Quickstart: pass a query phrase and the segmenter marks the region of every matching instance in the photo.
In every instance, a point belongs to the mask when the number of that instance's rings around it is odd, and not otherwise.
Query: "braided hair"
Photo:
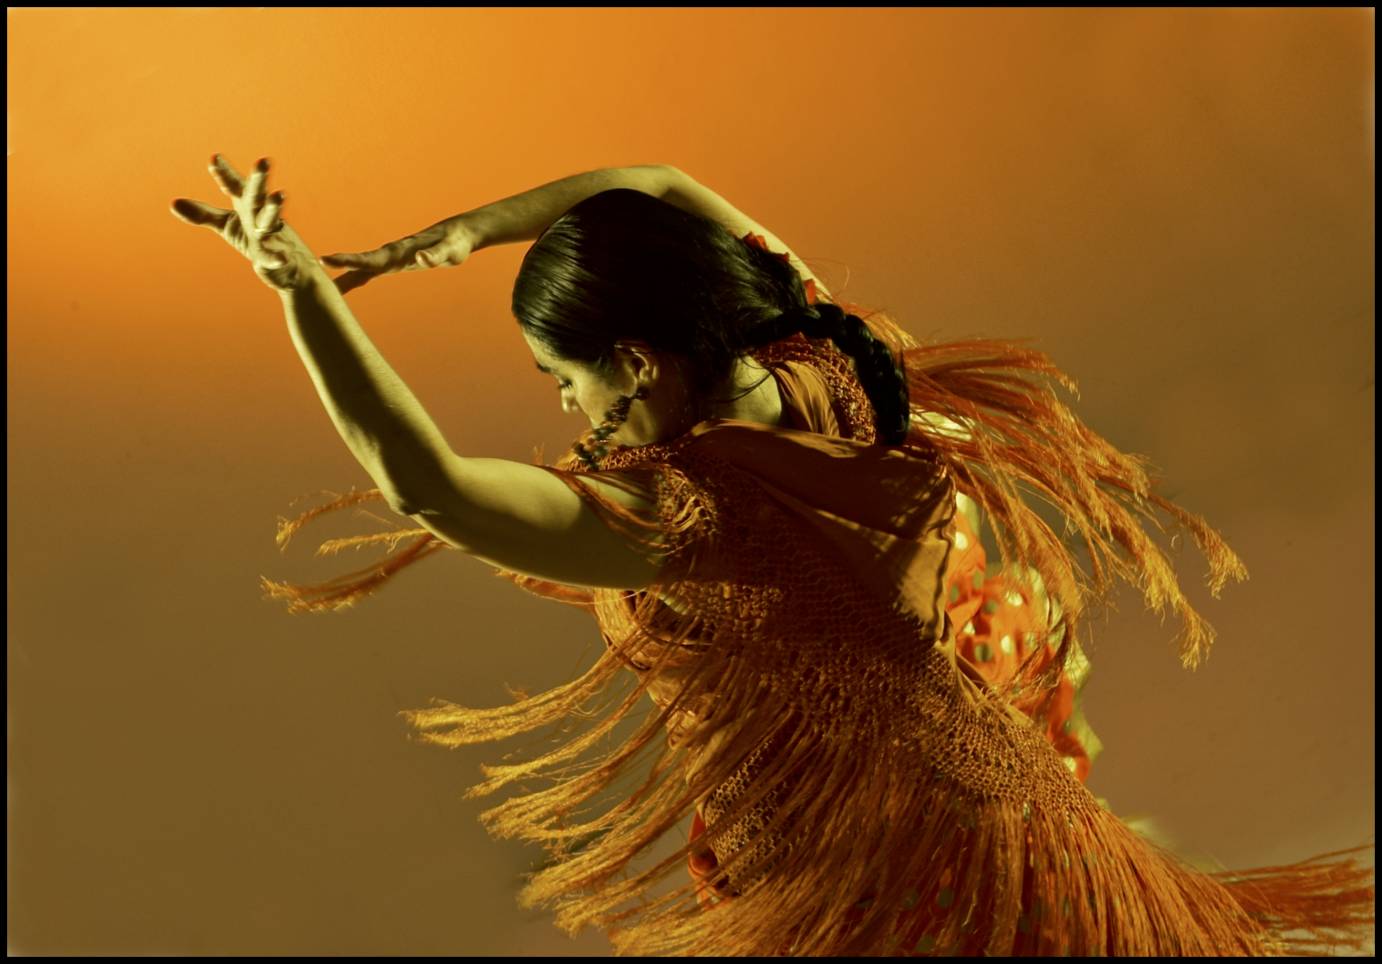
[[[877,414],[878,443],[900,445],[908,433],[909,406],[906,377],[896,358],[860,318],[828,303],[810,305],[801,277],[784,255],[776,255],[731,233],[721,224],[634,189],[615,189],[595,194],[572,207],[545,230],[525,255],[514,285],[512,311],[521,328],[556,357],[586,364],[600,376],[613,373],[615,342],[635,339],[678,357],[692,396],[704,410],[714,401],[711,394],[728,380],[736,360],[753,349],[801,332],[812,338],[828,338],[855,363],[857,375]],[[757,389],[761,381],[737,396],[719,401],[732,401]]]
[[[853,359],[858,377],[875,410],[878,438],[882,445],[898,445],[907,437],[910,420],[910,401],[905,373],[890,349],[875,336],[860,317],[847,313],[837,305],[827,302],[792,308],[756,329],[751,336],[750,346],[767,344],[800,332],[811,338],[830,338],[841,352]]]

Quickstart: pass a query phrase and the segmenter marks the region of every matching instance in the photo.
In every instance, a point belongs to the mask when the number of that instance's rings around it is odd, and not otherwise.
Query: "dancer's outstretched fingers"
[[[255,228],[262,234],[270,233],[277,229],[282,227],[282,223],[278,221],[280,210],[286,198],[285,192],[279,190],[270,195],[256,217]]]
[[[213,207],[204,203],[179,197],[172,202],[172,212],[186,223],[208,227],[219,233],[223,232],[230,219],[234,216],[234,212]]]
[[[365,252],[329,254],[319,259],[330,267],[356,268],[377,271],[386,270],[391,259],[391,254],[388,245],[380,248]],[[395,247],[400,242],[391,242]]]
[[[241,200],[246,206],[246,210],[250,223],[254,223],[266,200],[266,184],[268,173],[268,158],[261,158],[258,162],[245,183],[244,190]]]
[[[213,154],[209,167],[211,173],[224,193],[233,198],[239,199],[243,192],[244,180],[234,168],[219,154]]]

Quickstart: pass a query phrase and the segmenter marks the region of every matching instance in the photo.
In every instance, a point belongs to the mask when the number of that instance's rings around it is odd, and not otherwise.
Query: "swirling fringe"
[[[1054,686],[1077,639],[1075,630],[1091,599],[1106,593],[1118,578],[1140,590],[1149,608],[1161,615],[1173,610],[1183,624],[1176,641],[1183,666],[1196,668],[1212,646],[1214,630],[1185,599],[1172,565],[1148,531],[1164,532],[1158,510],[1189,531],[1209,565],[1207,584],[1216,598],[1228,581],[1248,578],[1244,564],[1205,520],[1157,494],[1145,458],[1122,453],[1082,423],[1055,394],[1053,383],[1074,393],[1075,385],[1046,355],[1013,342],[977,339],[921,345],[883,313],[849,305],[904,362],[913,414],[908,443],[938,451],[951,467],[959,490],[979,503],[988,515],[1003,560],[1032,566],[1041,574],[1051,595],[1061,604],[1066,630],[1056,657],[1039,676],[1025,671],[1019,678],[1021,690]],[[1063,539],[1037,513],[1030,502],[1040,500],[1058,511],[1089,552],[1089,573],[1078,564]]]
[[[384,559],[366,568],[347,573],[323,583],[303,585],[274,580],[261,576],[260,584],[266,598],[287,601],[290,613],[335,611],[347,608],[378,590],[403,568],[444,548],[453,548],[424,529],[418,528],[325,541],[317,550],[317,556],[332,554],[347,548],[381,544],[388,546],[390,552]],[[310,522],[326,514],[373,501],[384,501],[383,493],[377,488],[339,496],[290,520],[281,518],[275,540],[281,551],[285,551],[293,536]],[[398,543],[410,538],[414,539],[411,545],[399,550]]]

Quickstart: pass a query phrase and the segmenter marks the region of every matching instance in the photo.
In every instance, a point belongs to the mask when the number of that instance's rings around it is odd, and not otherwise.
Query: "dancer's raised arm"
[[[454,454],[432,419],[364,333],[338,290],[306,245],[278,215],[284,199],[280,191],[266,198],[267,158],[245,180],[219,154],[212,159],[211,172],[234,206],[230,211],[182,198],[173,201],[173,212],[185,222],[210,228],[250,260],[260,278],[279,293],[291,338],[338,433],[397,513],[411,515],[449,543],[489,562],[538,577],[582,585],[640,588],[651,582],[658,566],[600,522],[583,500],[552,475],[534,466],[500,459],[465,459]],[[630,509],[647,508],[641,496],[620,491],[609,494]]]

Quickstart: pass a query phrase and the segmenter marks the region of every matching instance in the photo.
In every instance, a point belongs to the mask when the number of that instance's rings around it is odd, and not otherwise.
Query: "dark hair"
[[[514,285],[512,311],[523,331],[559,358],[585,363],[603,376],[612,372],[615,341],[635,339],[679,358],[692,397],[704,404],[713,390],[728,379],[736,358],[756,347],[802,332],[813,338],[828,337],[854,361],[860,382],[876,411],[880,443],[899,445],[907,434],[909,406],[905,375],[891,352],[858,317],[828,303],[809,305],[801,278],[786,260],[734,236],[723,225],[633,189],[612,189],[580,201],[549,226],[526,253]]]

